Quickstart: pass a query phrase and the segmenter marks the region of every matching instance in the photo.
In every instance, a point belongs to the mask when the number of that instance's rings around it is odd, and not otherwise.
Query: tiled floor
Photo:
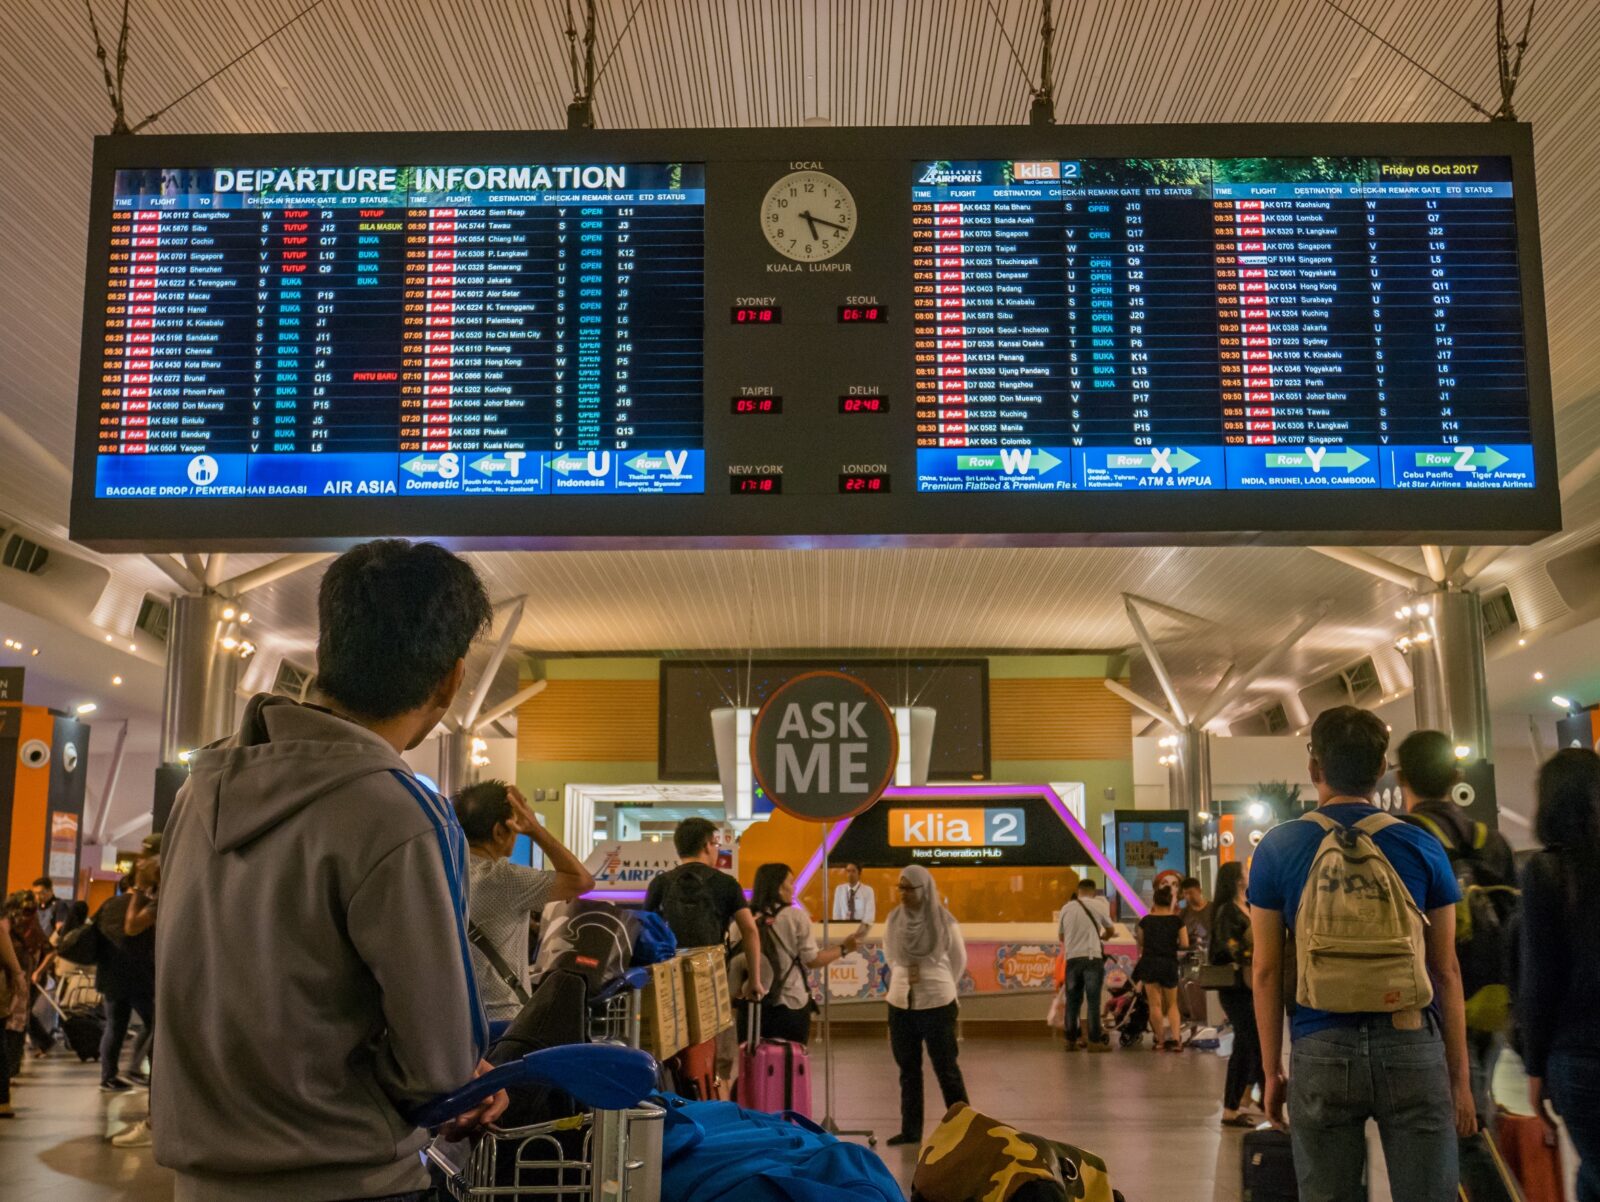
[[[1064,1053],[1059,1042],[974,1037],[963,1043],[961,1062],[975,1106],[1028,1130],[1086,1147],[1106,1158],[1115,1184],[1131,1202],[1234,1202],[1239,1196],[1239,1133],[1217,1127],[1225,1063],[1212,1053],[1171,1056],[1135,1051],[1104,1056]],[[20,1117],[0,1124],[0,1198],[8,1202],[164,1202],[171,1197],[171,1176],[153,1164],[149,1151],[119,1151],[105,1139],[145,1113],[146,1094],[107,1097],[98,1092],[96,1068],[57,1058],[31,1063],[13,1095]],[[842,1128],[871,1127],[884,1139],[898,1126],[897,1077],[884,1039],[854,1037],[838,1041],[836,1119]],[[915,1149],[879,1148],[890,1168],[906,1184],[916,1161]],[[931,1073],[927,1076],[930,1124],[940,1105]],[[814,1047],[814,1070],[819,1075],[816,1109],[821,1117],[820,1048]],[[1516,1083],[1503,1073],[1502,1097],[1515,1098]],[[1378,1190],[1373,1202],[1387,1202],[1387,1191]]]

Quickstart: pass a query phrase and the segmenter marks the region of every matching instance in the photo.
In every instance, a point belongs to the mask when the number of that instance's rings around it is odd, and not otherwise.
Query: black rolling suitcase
[[[1241,1202],[1298,1202],[1298,1187],[1289,1134],[1269,1127],[1246,1133],[1243,1138],[1242,1191]]]
[[[104,1032],[104,1020],[102,1012],[96,1009],[79,1008],[63,1012],[62,1027],[67,1044],[82,1062],[99,1059],[100,1046]]]

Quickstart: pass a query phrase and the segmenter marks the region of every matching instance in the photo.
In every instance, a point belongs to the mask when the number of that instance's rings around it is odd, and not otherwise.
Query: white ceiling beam
[[[1126,612],[1136,637],[1153,671],[1172,712],[1181,727],[1188,724],[1188,716],[1169,673],[1137,609],[1134,596],[1124,593],[1123,598]]]
[[[1427,572],[1432,581],[1437,584],[1442,584],[1449,578],[1446,570],[1444,554],[1439,546],[1430,544],[1421,546],[1422,554]]]
[[[153,825],[153,814],[146,813],[141,815],[111,832],[107,843],[112,846],[116,846],[122,840],[140,831]]]
[[[1451,548],[1445,558],[1446,579],[1454,578],[1472,548],[1466,546],[1457,546]]]
[[[181,557],[183,563],[188,572],[198,581],[204,582],[206,575],[206,567],[204,559],[198,554],[185,552]]]
[[[98,805],[98,812],[95,820],[93,841],[98,844],[104,843],[106,827],[120,778],[129,724],[127,719],[123,719],[120,724]]]
[[[1512,548],[1505,546],[1488,546],[1474,548],[1463,561],[1452,582],[1461,588],[1467,585],[1493,563]]]
[[[1225,688],[1219,687],[1207,701],[1194,721],[1195,726],[1202,728],[1221,714],[1229,704],[1293,647],[1326,616],[1331,603],[1325,601],[1298,623],[1288,634],[1254,662],[1248,669],[1234,676]]]
[[[532,698],[544,691],[549,681],[541,679],[522,688],[503,701],[486,711],[479,718],[474,730],[481,730],[493,725]]]
[[[1432,592],[1432,584],[1427,578],[1399,565],[1368,552],[1354,548],[1327,546],[1312,546],[1308,549],[1394,584],[1413,592]]]
[[[215,589],[221,581],[222,573],[228,558],[227,552],[213,552],[207,556],[204,568],[204,582],[208,588]]]
[[[229,598],[236,599],[248,592],[298,572],[332,557],[334,552],[312,552],[287,555],[242,573],[218,585],[216,591]]]
[[[1102,683],[1112,692],[1165,726],[1174,729],[1180,729],[1182,724],[1178,722],[1174,715],[1118,681],[1107,678]]]
[[[525,594],[510,603],[510,610],[503,629],[486,664],[481,673],[460,721],[460,729],[469,732],[478,726],[479,715],[488,692],[517,634],[527,601]]]
[[[1600,473],[1600,447],[1597,447],[1560,477],[1559,490],[1563,499],[1567,499],[1582,489]]]
[[[0,410],[0,432],[4,433],[6,441],[26,450],[30,459],[65,486],[70,488],[72,477],[71,469],[65,462],[41,443],[21,424],[4,412]]]
[[[167,554],[151,553],[144,557],[164,573],[186,593],[200,593],[203,589],[202,580],[191,574],[184,566]]]
[[[1129,597],[1140,606],[1156,611],[1185,624],[1207,627],[1217,625],[1211,620],[1138,594],[1124,594],[1125,602]]]

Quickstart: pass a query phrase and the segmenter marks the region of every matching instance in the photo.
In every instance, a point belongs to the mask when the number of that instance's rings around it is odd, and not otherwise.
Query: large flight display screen
[[[117,171],[108,249],[95,487],[98,497],[320,497],[701,491],[702,481],[703,168],[698,164],[644,164],[154,168]]]
[[[1535,485],[1510,158],[1258,157],[927,162],[916,165],[913,199],[919,489],[1527,489]]]
[[[442,537],[461,547],[847,546],[1249,543],[1502,545],[1541,538],[1561,525],[1531,133],[1519,124],[849,128],[106,137],[95,141],[71,533],[101,550],[315,550],[384,535]]]

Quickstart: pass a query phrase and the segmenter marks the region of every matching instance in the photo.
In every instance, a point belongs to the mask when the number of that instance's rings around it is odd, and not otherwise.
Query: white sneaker
[[[150,1122],[147,1118],[135,1124],[123,1132],[111,1138],[110,1143],[114,1146],[120,1148],[140,1148],[152,1146],[152,1134]]]

